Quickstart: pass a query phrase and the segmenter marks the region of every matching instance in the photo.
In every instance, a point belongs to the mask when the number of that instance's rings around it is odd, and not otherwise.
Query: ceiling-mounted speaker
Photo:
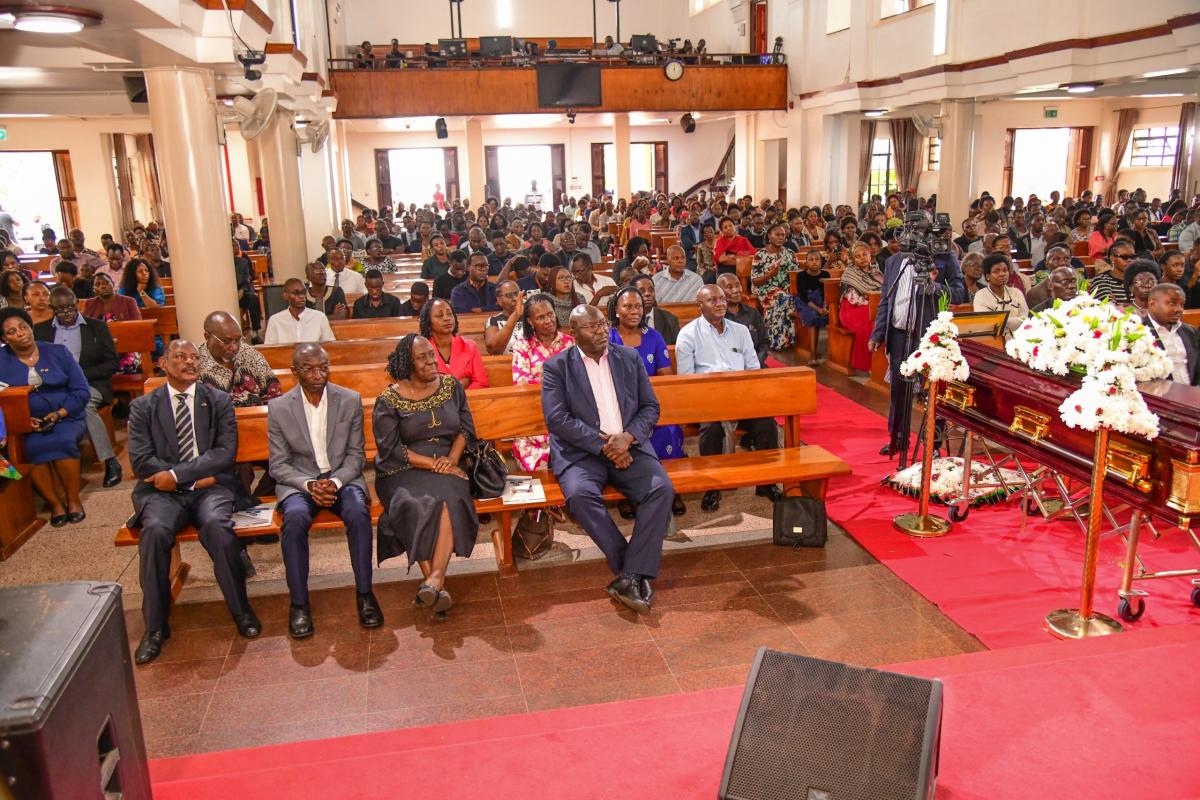
[[[148,103],[148,98],[145,79],[143,75],[124,75],[122,77],[124,88],[128,98],[131,103]]]
[[[694,132],[696,125],[693,115],[689,113],[685,113],[680,119],[680,126],[685,134],[690,134]]]
[[[439,117],[435,122],[436,139],[448,139],[448,131],[446,122],[444,117]]]

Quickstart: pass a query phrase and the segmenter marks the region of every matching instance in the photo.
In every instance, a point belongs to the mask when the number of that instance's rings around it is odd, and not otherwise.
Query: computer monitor
[[[500,58],[512,55],[513,51],[513,37],[509,36],[484,36],[480,38],[480,56],[484,58]]]
[[[440,55],[447,58],[465,58],[467,55],[467,39],[438,39],[438,47]]]
[[[633,35],[630,41],[630,49],[636,52],[643,53],[655,53],[658,49],[658,44],[655,35]]]

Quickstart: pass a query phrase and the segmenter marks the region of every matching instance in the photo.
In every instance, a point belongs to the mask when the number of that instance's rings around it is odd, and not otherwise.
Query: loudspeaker
[[[445,119],[440,116],[435,122],[436,139],[444,139],[448,138],[448,134],[447,125]]]
[[[696,124],[693,115],[689,113],[685,113],[680,119],[680,123],[681,128],[685,134],[690,134],[694,132]]]
[[[124,88],[128,98],[131,103],[148,103],[148,98],[146,84],[144,77],[140,75],[126,75],[122,77]]]
[[[81,582],[0,589],[0,784],[12,794],[0,790],[0,796],[41,800],[151,800],[151,791],[119,585]]]
[[[764,647],[757,652],[738,714],[719,790],[722,800],[932,800],[936,783],[942,687],[940,682],[768,650]]]

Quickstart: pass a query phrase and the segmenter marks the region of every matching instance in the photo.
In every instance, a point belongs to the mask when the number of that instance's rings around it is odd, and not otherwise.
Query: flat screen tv
[[[595,64],[573,63],[540,63],[536,65],[537,75],[538,101],[540,107],[555,107],[559,108],[601,106],[601,89],[600,66]]]
[[[509,36],[484,36],[480,38],[480,55],[484,58],[502,58],[513,54],[513,37]]]

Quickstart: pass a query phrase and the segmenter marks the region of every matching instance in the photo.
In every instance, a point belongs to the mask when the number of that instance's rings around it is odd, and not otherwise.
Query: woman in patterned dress
[[[560,330],[552,298],[544,293],[534,295],[525,302],[522,324],[524,336],[513,336],[512,359],[513,384],[518,386],[541,385],[543,365],[549,358],[575,344],[572,336]],[[532,471],[547,468],[549,457],[549,437],[545,435],[518,438],[513,443],[513,454],[523,470]]]
[[[762,312],[767,329],[769,349],[777,351],[788,350],[793,346],[795,330],[794,326],[795,304],[790,292],[790,274],[799,269],[792,252],[784,247],[788,234],[787,226],[778,222],[767,231],[767,246],[756,253],[751,269],[751,283]]]

